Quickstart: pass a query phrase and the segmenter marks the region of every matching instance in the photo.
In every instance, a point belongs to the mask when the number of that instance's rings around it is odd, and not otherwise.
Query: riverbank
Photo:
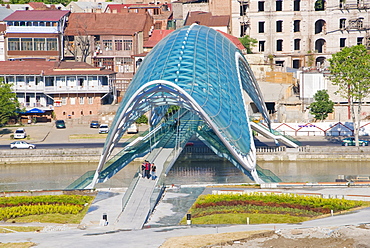
[[[370,147],[329,147],[317,146],[313,147],[305,146],[297,148],[275,147],[263,147],[257,148],[257,162],[286,161],[286,162],[309,161],[366,161],[370,160]],[[71,162],[98,162],[100,158],[103,148],[78,148],[68,149],[61,148],[59,149],[36,149],[30,150],[26,149],[18,150],[14,149],[4,150],[0,150],[0,164],[42,163],[48,163],[52,162],[56,163]],[[186,159],[198,160],[211,159],[216,159],[218,158],[207,146],[201,147],[185,147],[185,148],[182,154]],[[118,150],[114,150],[114,152],[119,152]]]

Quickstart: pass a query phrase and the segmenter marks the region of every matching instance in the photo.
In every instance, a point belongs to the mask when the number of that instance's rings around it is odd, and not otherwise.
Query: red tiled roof
[[[143,48],[144,47],[149,48],[153,48],[157,43],[165,37],[172,32],[174,31],[172,30],[153,30],[152,34],[148,41],[144,42]]]
[[[241,50],[244,50],[245,48],[237,37],[231,35],[219,30],[216,30],[221,33],[226,37],[232,42],[233,42],[236,47]]]
[[[228,26],[230,22],[230,16],[224,15],[214,16],[209,12],[196,11],[192,12],[189,12],[186,21],[185,25],[190,25],[194,23],[198,23],[198,24],[210,27],[219,26]]]
[[[161,8],[163,5],[144,4],[108,4],[106,8],[106,10],[109,9],[112,11],[112,10],[116,10],[117,12],[121,12],[122,9],[143,8]],[[167,4],[170,9],[171,9],[171,4]]]
[[[113,71],[92,66],[86,63],[82,62],[66,62],[44,61],[20,61],[0,61],[0,75],[105,75],[116,74]]]
[[[34,9],[39,9],[47,7],[43,2],[29,2],[29,6],[33,8]]]
[[[68,14],[70,12],[67,10],[17,10],[4,19],[4,21],[58,21],[64,16]]]
[[[121,35],[132,35],[139,31],[143,31],[144,29],[147,18],[147,14],[131,13],[72,13],[69,17],[68,25],[65,31],[66,35],[114,35],[116,34]]]

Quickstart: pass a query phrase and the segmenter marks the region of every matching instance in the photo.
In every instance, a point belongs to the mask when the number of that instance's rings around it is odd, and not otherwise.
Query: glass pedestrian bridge
[[[210,28],[194,24],[177,30],[173,32],[159,42],[143,61],[129,86],[113,121],[102,152],[99,164],[96,171],[87,173],[67,188],[79,188],[92,189],[97,184],[107,180],[137,157],[150,156],[153,162],[158,154],[168,149],[166,161],[161,161],[159,166],[161,171],[166,174],[176,160],[182,149],[190,138],[195,135],[218,155],[226,158],[244,173],[257,183],[270,182],[278,180],[273,174],[268,176],[256,165],[256,151],[251,130],[259,131],[264,135],[275,137],[271,132],[268,114],[263,98],[256,80],[244,56],[230,40],[220,33]],[[143,114],[149,115],[150,130],[128,143],[126,147],[112,158],[112,152],[129,126]],[[269,128],[261,127],[250,122],[247,107],[248,100],[254,102]],[[168,119],[168,110],[171,105],[179,106],[181,110]],[[175,120],[180,124],[174,129]],[[295,146],[294,142],[285,140]],[[284,141],[284,137],[278,137]]]

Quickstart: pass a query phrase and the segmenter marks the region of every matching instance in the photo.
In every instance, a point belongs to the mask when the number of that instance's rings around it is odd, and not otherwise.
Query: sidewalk
[[[146,228],[141,230],[127,231],[114,229],[114,216],[119,212],[120,208],[119,200],[123,192],[116,189],[107,189],[100,192],[83,221],[81,225],[49,225],[40,232],[26,233],[14,233],[0,234],[0,239],[2,243],[16,242],[33,242],[37,244],[37,247],[75,247],[73,248],[85,247],[159,247],[169,238],[193,235],[212,234],[258,230],[266,230],[299,229],[311,227],[336,227],[350,225],[356,225],[369,223],[370,208],[355,211],[351,214],[337,215],[325,218],[313,220],[297,224],[273,224],[251,225],[218,225],[198,226],[194,225],[180,226],[176,224],[170,224],[164,225],[162,220],[178,215],[171,221],[176,221],[184,216],[188,209],[180,207],[185,203],[181,200],[188,198],[188,205],[192,199],[188,197],[195,188],[189,188],[188,193],[180,192],[175,188],[171,191],[166,193],[165,197],[157,207]],[[342,188],[324,188],[320,189],[286,189],[287,192],[307,193],[340,194],[356,194],[358,195],[370,193],[368,188],[346,188],[344,192]],[[103,213],[106,213],[108,217],[108,226],[100,225]],[[18,225],[13,223],[6,224],[0,224],[4,226]],[[206,193],[213,189],[207,189]]]

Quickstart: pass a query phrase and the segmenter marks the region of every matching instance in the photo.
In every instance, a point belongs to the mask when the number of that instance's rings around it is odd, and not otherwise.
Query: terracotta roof
[[[216,30],[221,33],[225,36],[231,41],[232,41],[237,48],[241,50],[244,50],[245,48],[237,37],[231,35],[219,30]]]
[[[121,12],[122,9],[127,9],[144,8],[162,8],[163,5],[144,4],[143,4],[108,4],[106,8],[107,11],[108,7],[111,11],[113,10],[117,10],[117,12]],[[167,4],[170,10],[171,8],[171,4]]]
[[[63,75],[107,75],[116,74],[113,71],[97,67],[94,67],[86,63],[82,62],[66,62],[44,61],[20,61],[0,61],[0,75]]]
[[[58,21],[64,16],[68,14],[70,12],[67,10],[17,10],[4,19],[4,21]]]
[[[68,25],[65,31],[66,36],[67,35],[131,35],[143,30],[145,26],[147,14],[131,13],[72,13],[69,17]]]
[[[170,33],[174,31],[172,30],[153,30],[152,34],[148,41],[144,42],[143,48],[144,47],[149,48],[153,48],[156,44]]]
[[[190,25],[193,23],[198,23],[198,24],[210,27],[219,26],[229,26],[230,20],[230,16],[224,15],[214,16],[209,12],[195,11],[193,12],[189,12],[187,17],[186,20],[185,25]]]

